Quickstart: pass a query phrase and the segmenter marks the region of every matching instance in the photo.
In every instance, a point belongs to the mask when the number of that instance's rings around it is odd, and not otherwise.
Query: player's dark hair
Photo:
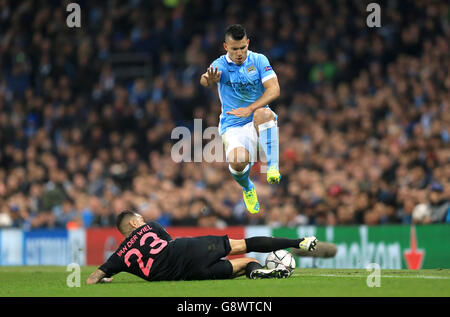
[[[136,216],[136,213],[132,211],[126,210],[124,210],[117,216],[116,221],[116,226],[118,230],[122,233],[123,233],[123,223],[128,220],[132,217]]]
[[[225,41],[228,36],[229,36],[234,40],[241,40],[245,37],[247,36],[246,30],[242,25],[238,24],[234,24],[227,27],[227,28],[225,32]]]

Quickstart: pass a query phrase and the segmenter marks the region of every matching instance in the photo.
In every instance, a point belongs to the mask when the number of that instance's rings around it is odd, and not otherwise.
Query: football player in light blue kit
[[[265,158],[267,162],[267,181],[271,184],[279,183],[281,178],[279,171],[279,143],[278,138],[277,115],[267,106],[280,96],[280,89],[277,77],[268,60],[265,56],[248,50],[249,43],[244,26],[238,25],[232,25],[227,28],[225,35],[224,47],[227,53],[216,59],[201,77],[200,82],[204,87],[217,87],[222,106],[222,111],[220,116],[219,129],[225,148],[229,169],[233,177],[243,188],[244,201],[247,209],[250,213],[257,213],[260,209],[254,185],[249,178],[250,168],[257,158],[257,153],[261,153],[261,158]],[[258,145],[262,148],[262,152],[258,152]]]

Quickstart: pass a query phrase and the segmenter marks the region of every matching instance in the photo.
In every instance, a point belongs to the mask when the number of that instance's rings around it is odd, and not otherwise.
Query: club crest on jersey
[[[255,66],[253,65],[247,67],[247,72],[250,73],[255,72]]]

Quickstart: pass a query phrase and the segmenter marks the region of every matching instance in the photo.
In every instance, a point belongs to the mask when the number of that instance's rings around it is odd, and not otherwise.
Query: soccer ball
[[[265,264],[268,269],[272,269],[276,268],[283,267],[287,269],[292,273],[296,266],[296,263],[294,258],[291,253],[283,249],[279,249],[281,250],[274,251],[272,252],[267,256]]]

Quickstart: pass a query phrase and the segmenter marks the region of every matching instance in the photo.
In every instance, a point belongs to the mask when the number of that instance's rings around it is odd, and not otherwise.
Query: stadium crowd
[[[221,0],[151,1],[78,1],[82,10],[82,28],[68,28],[66,22],[68,1],[23,0],[17,1],[0,0],[0,226],[26,228],[114,226],[116,215],[126,208],[135,208],[148,220],[156,220],[165,226],[218,226],[264,224],[274,226],[376,224],[450,222],[450,4],[446,1],[381,1],[382,28],[369,28],[366,23],[368,1],[328,0],[306,1],[227,1]],[[172,129],[183,126],[193,129],[193,119],[202,119],[202,128],[217,126],[220,108],[217,92],[199,86],[199,78],[213,60],[224,53],[222,43],[225,26],[239,22],[247,28],[251,50],[266,54],[278,76],[282,95],[272,107],[279,119],[281,185],[267,185],[259,162],[253,166],[251,177],[255,182],[262,211],[254,216],[245,211],[240,188],[230,175],[226,162],[177,162],[172,159]],[[129,79],[119,76],[111,58],[116,53],[142,53],[149,58],[153,75]],[[427,207],[421,209],[412,217],[418,205]]]

